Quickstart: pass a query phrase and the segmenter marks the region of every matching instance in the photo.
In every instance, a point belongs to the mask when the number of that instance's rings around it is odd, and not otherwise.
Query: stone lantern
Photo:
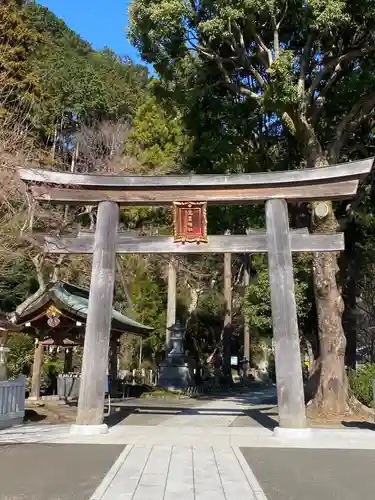
[[[166,358],[159,366],[160,370],[158,384],[159,387],[178,390],[186,388],[192,384],[192,378],[187,361],[187,357],[184,350],[184,342],[186,330],[184,326],[177,320],[175,324],[168,328],[170,332],[170,337],[172,348],[167,354]]]

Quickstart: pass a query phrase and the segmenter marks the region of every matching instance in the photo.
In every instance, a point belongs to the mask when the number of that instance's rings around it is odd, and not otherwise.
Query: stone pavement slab
[[[375,451],[350,449],[346,450],[302,449],[265,449],[241,448],[243,455],[256,476],[268,499],[269,500],[370,500],[374,498],[375,493]]]
[[[124,448],[123,446],[86,444],[82,445],[52,444],[0,444],[0,500],[87,500],[101,482],[117,458]]]
[[[230,447],[186,446],[172,446],[158,445],[154,446],[140,445],[135,445],[126,449],[122,456],[89,500],[176,500],[228,500],[236,498],[245,498],[249,500],[267,500],[254,476],[238,450]]]

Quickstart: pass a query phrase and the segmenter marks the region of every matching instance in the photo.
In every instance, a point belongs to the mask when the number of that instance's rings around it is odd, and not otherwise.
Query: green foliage
[[[35,348],[35,342],[33,338],[27,334],[15,332],[9,334],[7,345],[10,349],[8,360],[8,373],[10,378],[15,378],[21,374],[29,376],[33,361]]]
[[[194,5],[180,0],[135,0],[130,9],[130,22],[129,37],[147,61],[153,63],[175,100],[194,98],[204,89],[211,89],[210,110],[216,109],[219,93],[222,104],[231,93],[244,108],[250,100],[255,112],[263,116],[267,113],[273,115],[266,127],[262,127],[257,131],[262,135],[278,124],[277,134],[279,138],[287,131],[297,138],[294,149],[298,146],[299,162],[313,161],[311,154],[319,154],[321,149],[329,152],[331,160],[336,161],[346,153],[344,143],[358,144],[357,133],[368,135],[371,129],[366,109],[372,110],[371,99],[374,80],[372,49],[375,40],[374,19],[368,11],[374,12],[374,3],[336,0],[314,0],[310,2],[277,0],[260,2],[256,0],[240,0],[233,2],[205,2],[199,5],[198,16]],[[363,106],[355,107],[356,102],[363,98]],[[358,125],[364,122],[368,125],[366,131]],[[346,61],[342,66],[336,66],[338,61]]]
[[[0,311],[7,312],[11,312],[24,300],[38,289],[38,285],[35,273],[35,269],[32,267],[31,262],[25,259],[13,259],[3,270],[0,279]]]
[[[134,279],[131,285],[131,292],[135,316],[141,323],[152,326],[155,330],[145,342],[145,347],[150,349],[150,354],[155,357],[164,350],[165,329],[166,321],[166,307],[167,297],[166,282],[160,274],[160,268],[156,266],[152,259],[148,259],[148,263],[140,261],[134,262],[132,267],[134,274]]]
[[[0,9],[0,111],[2,117],[9,112],[18,114],[24,119],[40,92],[40,83],[37,76],[29,67],[28,60],[35,51],[41,38],[36,29],[28,24],[25,16],[17,2],[13,1],[1,2]]]
[[[373,381],[375,378],[375,364],[369,364],[364,367],[356,371],[352,369],[349,374],[349,382],[351,390],[356,398],[365,405],[369,407],[373,408],[374,404],[373,393]]]
[[[258,272],[257,281],[249,286],[245,292],[244,309],[245,314],[251,326],[253,334],[259,337],[266,338],[272,336],[272,318],[269,286],[268,269],[264,257],[254,257],[254,265]],[[296,260],[295,263],[294,273],[295,279],[295,294],[299,324],[303,325],[311,309],[311,304],[308,291],[311,280],[311,270],[310,266],[306,269],[306,262]],[[299,277],[301,273],[305,275]]]
[[[29,25],[41,31],[44,35],[44,40],[38,46],[34,56],[29,61],[29,66],[43,84],[43,94],[38,103],[35,119],[35,126],[41,134],[52,135],[55,126],[62,123],[65,130],[74,132],[81,123],[90,123],[103,120],[119,120],[125,122],[133,116],[137,108],[139,100],[143,93],[147,82],[147,73],[144,68],[134,65],[129,59],[120,57],[108,49],[96,52],[61,20],[46,8],[33,2],[25,6],[23,12],[27,17]]]
[[[59,359],[56,355],[56,353],[48,354],[50,353],[45,353],[43,362],[41,380],[41,388],[44,389],[48,388],[52,386],[57,376],[62,373],[64,368],[64,364],[61,357]]]
[[[127,147],[128,152],[136,157],[141,164],[149,168],[162,167],[167,169],[176,168],[181,162],[181,158],[184,152],[187,148],[188,140],[183,131],[183,127],[176,108],[173,114],[159,104],[153,96],[149,96],[139,108],[133,120],[133,129]]]
[[[293,110],[300,101],[300,96],[296,90],[295,81],[295,75],[293,70],[294,54],[292,50],[282,50],[278,59],[270,66],[268,74],[269,74],[270,84],[265,88],[264,95],[264,103],[266,108],[272,112],[276,111],[281,114],[285,110]]]

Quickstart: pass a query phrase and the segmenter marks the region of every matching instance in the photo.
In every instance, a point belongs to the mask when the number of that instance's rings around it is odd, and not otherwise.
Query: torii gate
[[[89,304],[85,338],[80,391],[76,423],[71,432],[91,434],[108,432],[108,427],[103,422],[104,401],[115,272],[116,253],[253,253],[268,252],[269,274],[271,297],[280,429],[306,429],[306,418],[292,261],[292,252],[336,252],[344,249],[344,233],[326,234],[290,233],[287,201],[305,202],[309,201],[320,202],[315,207],[315,216],[324,218],[328,212],[323,200],[339,200],[355,198],[360,182],[366,178],[372,169],[373,159],[369,159],[321,168],[268,173],[216,175],[124,176],[83,174],[24,168],[19,169],[20,178],[28,185],[34,199],[55,204],[98,205],[97,223],[94,237],[86,234],[73,238],[45,238],[45,251],[49,253],[92,253],[93,257]],[[182,231],[197,230],[201,234],[189,241],[189,234],[184,238],[162,237],[136,237],[118,233],[119,206],[170,205],[177,203],[190,203],[190,208],[201,206],[201,211],[182,219],[187,226]],[[267,231],[243,235],[205,236],[205,204],[254,204],[265,202]]]

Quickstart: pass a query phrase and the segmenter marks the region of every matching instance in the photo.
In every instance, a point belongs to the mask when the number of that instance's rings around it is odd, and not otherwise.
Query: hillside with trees
[[[37,233],[61,234],[94,227],[95,213],[89,208],[35,206],[14,176],[16,166],[28,164],[78,172],[105,172],[129,174],[167,174],[171,172],[217,173],[273,171],[321,166],[374,156],[375,96],[374,92],[375,30],[374,2],[320,1],[281,0],[216,2],[135,0],[130,7],[130,26],[128,36],[146,63],[153,64],[157,77],[151,79],[145,67],[107,49],[96,51],[50,11],[34,2],[9,0],[0,2],[1,52],[0,64],[1,232],[0,305],[5,314],[50,279],[61,279],[88,287],[90,276],[90,259],[83,256],[56,258],[44,256]],[[368,187],[355,205],[333,203],[324,225],[313,219],[308,204],[290,205],[291,227],[308,227],[318,232],[345,230],[347,251],[341,256],[326,254],[294,256],[294,267],[302,350],[309,356],[314,408],[320,412],[344,414],[352,408],[345,367],[355,367],[358,351],[364,363],[375,363],[373,267],[375,263],[373,186]],[[178,314],[188,320],[187,348],[194,358],[204,360],[221,347],[224,312],[223,283],[223,255],[178,258]],[[157,329],[144,346],[144,366],[154,366],[163,354],[164,347],[168,260],[164,256],[120,256],[114,306]],[[243,287],[244,257],[234,256],[232,270],[233,315],[232,351],[241,354],[244,318],[249,322],[253,364],[263,356],[261,345],[271,346],[272,331],[266,255],[253,257],[251,286]],[[239,206],[208,209],[208,230],[210,234],[245,233],[247,228],[264,228],[264,209],[257,206]],[[121,211],[121,229],[135,229],[144,234],[172,234],[170,209],[133,208]],[[137,367],[137,340],[127,339],[122,347],[124,368]]]

